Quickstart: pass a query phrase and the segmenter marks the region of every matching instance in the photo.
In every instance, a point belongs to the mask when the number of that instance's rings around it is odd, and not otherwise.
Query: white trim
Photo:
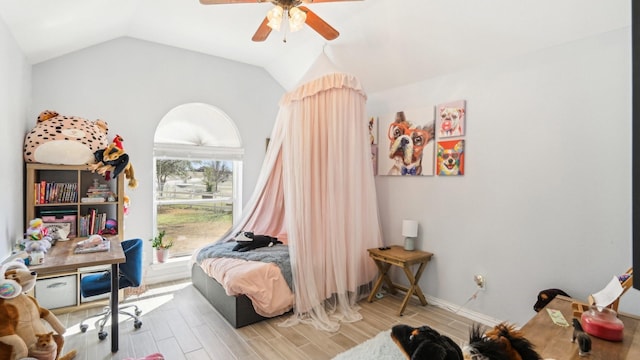
[[[154,146],[154,156],[160,159],[175,158],[195,160],[210,160],[214,158],[217,160],[225,160],[242,161],[244,153],[244,148],[217,147],[213,146],[203,146],[183,144],[155,143]]]
[[[429,304],[439,307],[474,321],[488,326],[493,327],[503,322],[503,320],[500,320],[481,313],[476,312],[460,306],[438,298],[426,295],[425,296]]]

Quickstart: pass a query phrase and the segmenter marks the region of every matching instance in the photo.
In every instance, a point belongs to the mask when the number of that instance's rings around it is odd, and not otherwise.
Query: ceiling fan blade
[[[299,9],[305,12],[307,14],[305,23],[308,25],[326,39],[329,40],[334,40],[339,36],[339,32],[334,28],[310,10],[304,6],[300,6]]]
[[[361,0],[300,0],[304,3],[307,4],[318,3],[331,2],[335,2],[352,1],[363,1]]]
[[[256,42],[260,42],[265,41],[267,37],[268,37],[272,30],[272,28],[267,25],[269,21],[267,17],[265,17],[263,21],[260,25],[255,33],[252,38],[252,41]]]
[[[200,3],[206,5],[224,4],[245,3],[256,3],[265,2],[265,0],[200,0]]]

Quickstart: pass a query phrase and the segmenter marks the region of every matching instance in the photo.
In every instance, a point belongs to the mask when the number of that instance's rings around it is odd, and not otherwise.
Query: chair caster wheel
[[[135,315],[138,316],[140,316],[142,312],[142,311],[138,309],[138,310],[135,311]]]
[[[80,327],[81,332],[84,333],[87,331],[88,327],[89,326],[85,324],[81,324]]]
[[[98,336],[99,340],[103,340],[107,338],[108,333],[104,331],[100,331],[98,334]]]
[[[134,328],[137,329],[141,328],[142,324],[142,322],[138,320],[139,321],[135,321],[134,324]]]

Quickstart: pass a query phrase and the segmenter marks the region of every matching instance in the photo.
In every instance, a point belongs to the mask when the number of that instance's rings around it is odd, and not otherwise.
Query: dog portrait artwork
[[[464,140],[452,140],[448,141],[439,141],[437,147],[437,174],[443,176],[455,176],[464,174]]]
[[[436,109],[437,126],[438,138],[456,137],[465,135],[464,127],[465,125],[465,114],[466,112],[464,100],[438,105]]]
[[[378,143],[377,140],[377,133],[378,119],[375,117],[370,117],[368,121],[369,139],[370,144],[374,145]]]
[[[382,142],[380,145],[378,165],[379,174],[399,176],[410,176],[433,175],[434,148],[435,126],[433,121],[424,121],[422,124],[409,120],[411,116],[416,119],[423,119],[429,117],[428,112],[423,112],[417,111],[411,112],[399,111],[393,117],[387,127],[388,153],[384,154],[384,146]]]

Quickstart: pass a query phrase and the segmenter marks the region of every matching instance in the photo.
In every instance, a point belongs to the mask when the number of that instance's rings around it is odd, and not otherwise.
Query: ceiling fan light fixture
[[[269,20],[267,25],[271,28],[277,31],[281,30],[280,29],[283,17],[284,9],[280,6],[278,5],[273,8],[267,12],[267,19]]]
[[[306,13],[298,8],[294,7],[288,10],[289,20],[289,28],[291,32],[295,32],[301,29],[305,23],[306,19]]]

